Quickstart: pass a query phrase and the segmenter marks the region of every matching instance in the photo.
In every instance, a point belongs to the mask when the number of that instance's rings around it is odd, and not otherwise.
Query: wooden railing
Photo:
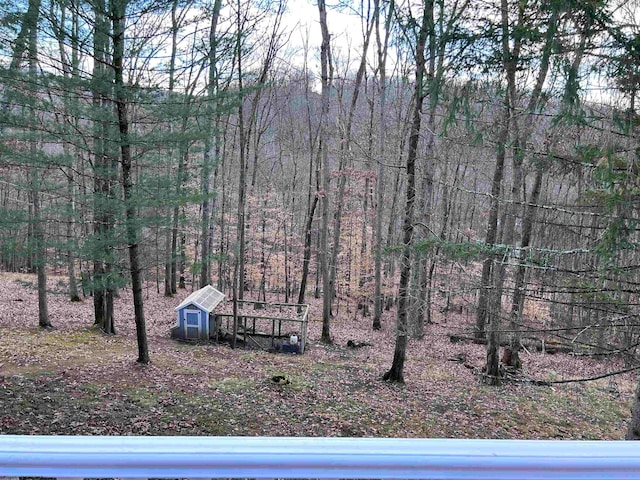
[[[396,439],[221,437],[85,437],[0,435],[0,477],[115,478],[216,478],[379,479],[509,479],[517,480],[640,479],[640,443],[632,442],[519,441],[501,440]]]

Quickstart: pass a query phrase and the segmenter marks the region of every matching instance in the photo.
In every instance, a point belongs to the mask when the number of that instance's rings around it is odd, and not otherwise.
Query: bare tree
[[[210,250],[212,242],[210,225],[211,215],[210,183],[212,170],[217,169],[220,151],[219,112],[217,107],[219,103],[216,98],[218,94],[218,78],[217,65],[218,35],[217,28],[222,4],[221,0],[214,0],[213,9],[211,16],[211,22],[209,32],[209,52],[208,56],[209,68],[207,93],[206,126],[201,187],[202,196],[201,235],[201,244],[202,252],[201,256],[200,285],[204,286],[211,283],[211,265]],[[212,120],[215,115],[216,121]]]
[[[422,119],[421,112],[425,96],[424,81],[426,70],[426,64],[424,53],[430,26],[429,21],[429,7],[424,4],[415,50],[415,57],[416,61],[413,114],[407,155],[406,168],[407,181],[406,192],[406,200],[403,225],[403,249],[402,253],[396,327],[396,341],[393,360],[391,368],[383,375],[383,379],[394,382],[404,382],[403,372],[408,338],[407,305],[409,298],[409,284],[411,273],[411,262],[414,228],[414,215],[416,188],[415,183],[415,170]]]
[[[374,17],[376,37],[379,77],[378,81],[379,115],[377,155],[378,165],[376,183],[376,199],[374,233],[375,239],[375,247],[374,274],[375,278],[373,329],[378,331],[381,327],[381,319],[383,303],[382,292],[382,251],[383,247],[382,230],[382,221],[384,208],[386,147],[386,134],[387,122],[386,105],[387,89],[386,68],[389,38],[395,5],[393,0],[388,5],[382,33],[380,29],[381,1],[376,0]]]
[[[352,89],[350,103],[346,114],[347,118],[338,122],[345,126],[340,132],[339,149],[338,184],[333,218],[333,238],[330,263],[329,297],[331,304],[335,297],[338,266],[338,256],[340,249],[340,239],[342,228],[342,218],[345,202],[345,192],[347,180],[345,169],[351,164],[353,123],[363,78],[365,74],[367,55],[372,34],[375,23],[368,12],[365,19],[366,23],[362,53]],[[343,82],[338,97],[343,98],[345,85]]]
[[[312,228],[315,214],[321,194],[320,176],[316,174],[314,183],[314,158],[317,154],[318,158],[315,163],[317,169],[320,164],[321,149],[316,150],[318,136],[320,132],[318,128],[314,128],[312,124],[310,83],[311,81],[308,65],[308,45],[305,41],[304,52],[304,90],[306,110],[306,125],[309,148],[309,163],[308,186],[306,217],[304,232],[304,243],[302,272],[298,300],[298,304],[303,304],[305,299],[309,269],[311,258]]]
[[[328,154],[328,119],[330,103],[330,92],[333,74],[333,68],[331,62],[330,36],[327,24],[327,16],[325,0],[318,0],[318,4],[320,23],[322,33],[321,60],[322,103],[319,142],[320,149],[319,174],[321,179],[322,191],[320,239],[319,252],[320,268],[322,276],[323,294],[323,323],[321,340],[326,343],[331,343],[330,328],[332,293],[330,278],[330,268],[328,255],[329,219],[329,179]]]

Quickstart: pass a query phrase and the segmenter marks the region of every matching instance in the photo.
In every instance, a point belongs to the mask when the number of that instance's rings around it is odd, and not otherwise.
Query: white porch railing
[[[29,476],[67,478],[248,478],[346,479],[508,479],[516,480],[565,479],[640,479],[640,442],[517,441],[503,440],[314,438],[216,437],[85,437],[0,435],[0,477]]]

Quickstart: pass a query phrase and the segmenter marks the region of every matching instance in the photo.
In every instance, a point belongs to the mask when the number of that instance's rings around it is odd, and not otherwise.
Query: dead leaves
[[[382,331],[372,331],[369,318],[359,317],[356,304],[342,304],[331,325],[334,346],[319,344],[321,302],[311,298],[308,351],[303,355],[279,355],[218,345],[188,345],[169,340],[169,328],[175,321],[173,309],[181,298],[166,299],[149,288],[145,304],[152,363],[144,368],[135,365],[135,336],[129,294],[124,290],[116,305],[117,336],[106,336],[91,330],[93,308],[90,300],[74,305],[63,295],[49,296],[57,330],[43,333],[35,327],[37,300],[34,290],[0,277],[0,415],[0,433],[117,435],[257,435],[540,438],[622,438],[634,379],[632,373],[618,381],[619,398],[610,396],[608,383],[591,387],[565,386],[553,389],[522,384],[493,388],[480,386],[466,365],[482,367],[485,357],[484,346],[449,342],[447,334],[465,328],[465,315],[449,312],[446,324],[438,316],[436,324],[427,326],[424,340],[409,342],[404,386],[389,385],[379,379],[393,357],[395,313],[385,312]],[[538,378],[561,378],[601,371],[609,364],[600,360],[524,353],[525,374]],[[361,344],[363,348],[347,348],[348,339]]]

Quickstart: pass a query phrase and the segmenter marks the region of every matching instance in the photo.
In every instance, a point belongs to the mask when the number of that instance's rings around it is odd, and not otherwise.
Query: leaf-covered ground
[[[484,363],[484,347],[470,344],[450,343],[447,333],[461,331],[473,318],[464,314],[436,314],[435,324],[427,326],[424,339],[409,342],[404,385],[387,384],[379,378],[391,364],[394,342],[394,312],[385,312],[382,331],[373,332],[370,319],[342,306],[332,325],[333,346],[319,344],[321,324],[320,305],[312,302],[308,352],[304,355],[276,354],[221,345],[191,345],[170,340],[169,329],[175,322],[174,307],[190,292],[182,292],[174,298],[164,298],[151,287],[144,293],[152,364],[143,367],[134,362],[137,354],[130,292],[124,291],[116,303],[116,336],[106,336],[92,329],[92,299],[79,303],[68,302],[63,279],[50,279],[49,311],[55,331],[37,329],[37,297],[32,276],[1,274],[0,279],[0,434],[345,436],[500,438],[620,439],[624,436],[635,379],[633,373],[594,382],[542,387],[525,382],[508,384],[498,388],[480,385],[473,370],[449,359],[464,353],[467,365],[481,368]],[[617,361],[524,352],[525,376],[538,379],[555,379],[587,376],[621,368]],[[287,385],[272,384],[271,376],[284,375],[292,382]],[[346,347],[347,340],[372,343],[356,350]]]

